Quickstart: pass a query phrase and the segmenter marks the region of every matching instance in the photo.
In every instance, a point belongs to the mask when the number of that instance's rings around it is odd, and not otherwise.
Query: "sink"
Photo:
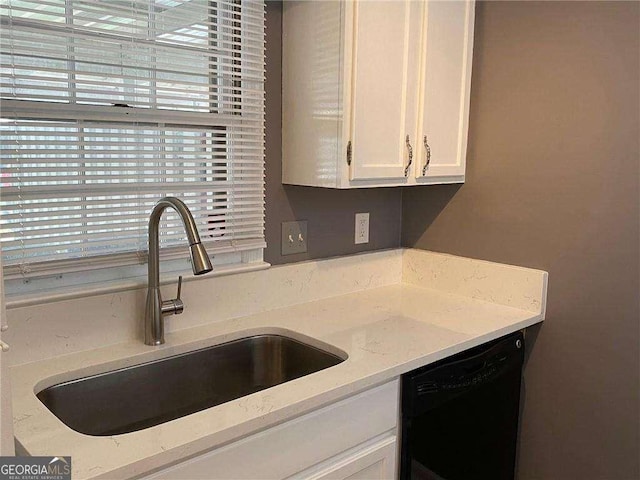
[[[57,384],[40,391],[37,396],[48,409],[70,428],[84,434],[96,436],[123,434],[147,428],[197,412],[339,364],[347,359],[286,336],[266,334],[253,336],[183,354]]]

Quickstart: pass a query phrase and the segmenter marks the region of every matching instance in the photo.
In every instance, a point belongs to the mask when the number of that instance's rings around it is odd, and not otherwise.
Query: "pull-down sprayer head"
[[[194,275],[201,275],[210,272],[212,269],[212,265],[210,261],[209,257],[202,243],[198,242],[190,246],[190,253],[192,264],[193,271]]]

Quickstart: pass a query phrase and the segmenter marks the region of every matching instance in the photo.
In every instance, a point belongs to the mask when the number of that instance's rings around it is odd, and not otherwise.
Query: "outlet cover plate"
[[[365,244],[369,242],[369,212],[365,213],[355,213],[355,244]]]
[[[281,248],[281,252],[282,256],[307,252],[307,221],[294,221],[290,222],[283,222],[282,225]]]

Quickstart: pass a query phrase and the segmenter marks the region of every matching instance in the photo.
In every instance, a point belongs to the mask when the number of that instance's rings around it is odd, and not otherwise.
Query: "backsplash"
[[[502,264],[416,249],[406,249],[403,258],[403,282],[426,288],[433,288],[441,291],[520,309],[545,314],[547,281],[540,281],[539,274],[546,278],[547,274],[543,272],[511,265]],[[532,274],[537,271],[539,275]]]
[[[278,266],[263,270],[216,277],[187,277],[183,286],[184,314],[165,318],[165,331],[169,333],[322,299],[375,288],[403,283],[544,314],[546,293],[546,272],[414,249],[395,249]],[[34,305],[10,308],[8,312],[9,328],[4,338],[12,346],[8,356],[10,364],[16,365],[111,345],[131,343],[136,346],[143,343],[143,320],[146,288],[137,288],[119,292],[94,295]],[[173,284],[162,286],[166,298],[175,293]]]
[[[278,266],[265,270],[218,277],[187,277],[183,286],[184,314],[165,318],[165,332],[170,332],[333,296],[399,283],[402,275],[402,250],[396,249],[337,258]],[[8,309],[9,329],[2,338],[12,346],[7,358],[14,365],[50,358],[55,356],[127,342],[142,342],[142,327],[146,290],[141,288],[119,292],[90,296],[36,305]],[[167,285],[162,288],[166,298],[175,293],[175,285]]]

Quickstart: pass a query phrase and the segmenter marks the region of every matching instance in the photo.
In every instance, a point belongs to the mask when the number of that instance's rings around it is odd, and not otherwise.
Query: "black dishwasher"
[[[514,478],[515,461],[522,365],[524,358],[524,338],[521,331],[465,351],[402,376],[402,438],[400,478],[404,480],[501,480]]]

